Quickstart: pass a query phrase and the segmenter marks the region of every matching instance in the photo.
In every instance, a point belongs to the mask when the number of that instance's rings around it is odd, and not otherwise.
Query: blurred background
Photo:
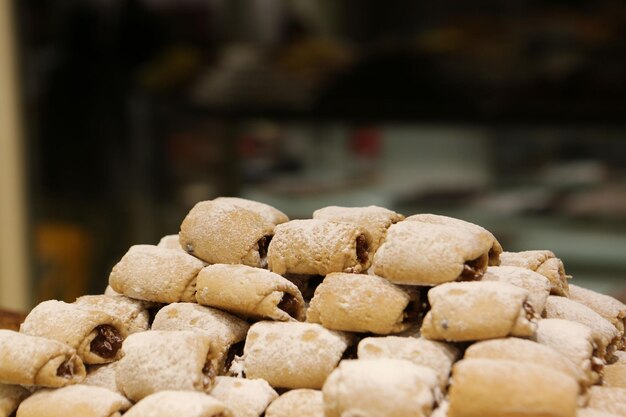
[[[434,212],[473,221],[493,231],[507,250],[550,249],[562,258],[575,283],[626,299],[626,3],[620,0],[571,1],[478,1],[270,0],[6,0],[0,11],[0,200],[0,307],[25,311],[40,300],[54,298],[71,301],[80,294],[103,292],[111,268],[133,243],[155,243],[165,234],[177,233],[180,222],[195,202],[222,195],[241,196],[273,204],[293,218],[309,218],[314,209],[327,205],[380,205],[403,213]]]

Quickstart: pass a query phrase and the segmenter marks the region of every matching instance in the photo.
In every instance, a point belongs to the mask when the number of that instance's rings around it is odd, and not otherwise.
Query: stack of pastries
[[[402,215],[381,207],[325,207],[314,212],[311,219],[291,220],[282,212],[261,202],[223,197],[198,203],[183,220],[179,234],[164,237],[157,245],[133,245],[112,269],[106,294],[81,297],[71,304],[51,299],[38,305],[27,316],[19,331],[0,330],[0,416],[72,416],[291,417],[383,417],[426,416],[475,417],[508,416],[586,417],[626,416],[626,359],[624,329],[626,306],[613,298],[569,284],[562,261],[549,251],[504,252],[498,240],[484,228],[461,220],[433,214]]]

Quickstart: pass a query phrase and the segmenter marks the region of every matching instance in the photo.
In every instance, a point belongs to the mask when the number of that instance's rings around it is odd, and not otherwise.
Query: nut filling
[[[368,251],[369,247],[366,237],[363,235],[359,235],[356,239],[356,255],[358,260],[361,264],[365,264],[368,261],[369,257]]]
[[[121,338],[118,330],[112,326],[108,325],[101,325],[96,327],[97,335],[92,341],[90,345],[91,351],[101,357],[107,359],[111,359],[115,357],[122,345],[122,338]]]
[[[284,292],[281,300],[278,304],[277,307],[288,314],[292,317],[296,317],[298,310],[298,303],[295,297],[291,294]]]
[[[70,358],[70,359],[64,362],[58,367],[56,375],[63,378],[70,379],[74,376],[74,369],[73,358]]]
[[[483,255],[475,259],[465,262],[463,270],[460,277],[464,280],[476,280],[480,279],[483,275],[487,265],[487,256]]]

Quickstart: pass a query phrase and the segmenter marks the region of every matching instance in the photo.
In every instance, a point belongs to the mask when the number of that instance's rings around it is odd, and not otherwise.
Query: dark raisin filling
[[[368,251],[369,247],[366,237],[363,235],[359,235],[356,239],[356,255],[358,260],[361,264],[365,264],[368,261],[369,257]]]
[[[499,257],[495,250],[494,251],[493,247],[489,250],[488,255],[488,265],[491,266],[497,266],[499,263]]]
[[[476,280],[482,277],[486,264],[486,260],[484,256],[465,262],[463,270],[460,277],[464,280]]]
[[[409,302],[403,313],[403,322],[412,322],[417,321],[417,320],[420,316],[420,314],[419,307],[417,302]]]
[[[74,367],[72,363],[71,359],[62,363],[57,370],[56,376],[64,378],[69,379],[73,378],[74,372]]]
[[[241,341],[241,342],[231,345],[227,352],[224,364],[223,373],[227,374],[232,364],[232,363],[236,356],[242,356],[245,344],[245,341]]]
[[[284,292],[281,300],[277,306],[279,309],[285,312],[291,316],[295,318],[297,314],[299,305],[295,297],[291,294]]]
[[[203,385],[205,389],[206,389],[210,388],[216,376],[215,370],[210,360],[207,360],[207,361],[202,369],[202,374],[204,375],[203,380]]]
[[[121,338],[118,330],[112,326],[108,325],[100,325],[95,329],[98,333],[96,337],[92,341],[90,345],[91,351],[101,357],[107,359],[111,359],[115,357],[122,345],[122,338]]]
[[[263,236],[258,242],[258,248],[260,258],[262,259],[266,257],[268,252],[269,245],[272,239],[272,236],[266,235],[268,236]]]

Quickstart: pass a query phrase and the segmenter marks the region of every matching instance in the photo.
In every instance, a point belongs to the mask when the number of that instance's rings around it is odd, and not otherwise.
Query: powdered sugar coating
[[[386,239],[375,254],[371,269],[373,273],[398,284],[431,286],[459,279],[464,271],[466,262],[476,260],[478,276],[482,275],[488,264],[488,254],[493,244],[493,240],[490,234],[486,232],[481,233],[465,228],[458,228],[442,224],[435,224],[404,220],[391,226],[388,230]]]
[[[623,338],[626,321],[626,305],[613,297],[574,285],[570,285],[570,299],[584,305],[593,310],[614,325],[620,333]],[[617,348],[622,348],[626,347],[626,341],[622,339],[622,344]]]
[[[355,416],[364,417],[376,417],[384,415],[403,417],[413,416],[417,417],[430,415],[435,402],[431,388],[424,378],[424,371],[431,371],[427,368],[418,366],[406,360],[392,359],[373,359],[369,360],[345,360],[340,363],[338,368],[330,375],[323,387],[325,417]]]
[[[263,379],[248,379],[220,376],[216,378],[215,385],[210,395],[223,402],[232,412],[234,417],[258,417],[264,413],[267,407],[278,395],[274,389]]]
[[[187,331],[151,331],[136,333],[130,336],[124,341],[123,347],[124,357],[119,361],[116,371],[116,379],[117,385],[127,398],[137,401],[155,392],[163,390],[185,390],[209,392],[213,383],[212,379],[203,373],[203,368],[207,362],[210,346],[210,337],[202,333]]]
[[[74,385],[54,390],[46,389],[39,390],[23,401],[18,410],[17,415],[21,417],[66,417],[70,416],[93,417],[119,417],[122,411],[130,408],[131,404],[127,399],[120,395],[104,388],[84,385]]]
[[[324,417],[324,404],[322,392],[318,390],[304,389],[297,389],[286,392],[270,404],[266,411],[265,417],[290,417],[294,416],[307,417]]]
[[[484,281],[495,281],[508,283],[526,289],[529,293],[529,301],[538,315],[541,315],[545,307],[546,301],[550,293],[551,287],[550,281],[544,276],[526,268],[510,266],[494,266],[488,268],[481,280]]]
[[[170,235],[166,235],[161,238],[156,246],[168,249],[184,251],[180,244],[179,235],[177,234],[172,234]]]
[[[585,325],[592,330],[595,338],[599,341],[598,348],[598,353],[601,358],[613,359],[613,352],[620,335],[616,328],[608,321],[594,311],[584,305],[563,297],[555,296],[549,296],[546,304],[545,315],[548,318],[554,318],[574,321]]]
[[[516,266],[526,268],[534,271],[544,276],[550,280],[551,286],[551,293],[555,295],[569,296],[568,280],[571,276],[566,275],[563,263],[552,251],[546,250],[528,250],[530,251],[512,252],[503,252],[500,257],[500,266]]]
[[[212,201],[226,203],[255,212],[263,217],[266,221],[275,225],[281,224],[289,221],[288,216],[274,207],[264,203],[246,199],[234,197],[218,197]]]
[[[151,245],[134,245],[113,268],[109,278],[109,283],[114,290],[129,297],[142,300],[164,303],[169,303],[183,301],[195,301],[195,279],[200,269],[204,266],[203,262],[181,251],[163,248]]]
[[[359,342],[358,349],[358,359],[373,359],[382,358],[403,359],[408,360],[415,364],[428,367],[436,372],[441,388],[445,389],[453,363],[459,358],[460,352],[458,348],[453,345],[421,338],[389,336],[385,337],[371,337],[365,338]]]
[[[589,391],[589,408],[591,408],[610,413],[616,414],[620,416],[626,416],[626,388],[607,387],[599,386],[592,386]]]
[[[81,384],[101,387],[120,394],[123,395],[122,391],[118,388],[116,380],[116,370],[118,362],[113,362],[108,364],[92,366],[88,370],[87,376]]]
[[[305,220],[293,220],[277,226],[275,230],[275,234],[269,246],[268,257],[268,265],[270,270],[278,274],[292,273],[297,274],[309,274],[326,275],[332,272],[343,272],[358,273],[367,269],[371,262],[371,256],[368,251],[367,260],[363,262],[357,258],[357,238],[362,235],[370,246],[371,238],[365,229],[352,224],[311,219]]]
[[[200,392],[164,390],[150,395],[141,400],[126,413],[123,417],[170,417],[174,416],[187,417],[234,417],[228,408],[218,400],[209,395]]]
[[[274,387],[288,388],[292,389],[303,388],[320,389],[329,374],[337,365],[351,341],[351,336],[342,332],[332,331],[324,328],[320,325],[312,323],[288,322],[274,322],[262,321],[254,324],[250,328],[244,349],[244,371],[247,378],[261,378],[267,381]]]

